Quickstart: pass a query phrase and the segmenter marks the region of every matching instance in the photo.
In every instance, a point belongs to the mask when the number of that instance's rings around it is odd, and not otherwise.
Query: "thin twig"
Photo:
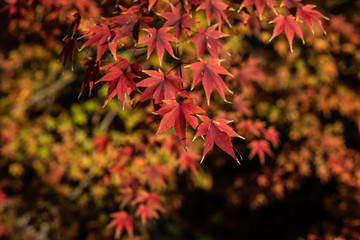
[[[24,111],[30,107],[31,106],[43,100],[49,96],[50,96],[64,87],[75,80],[75,76],[73,75],[65,75],[59,80],[55,82],[51,85],[41,90],[33,95],[28,99],[23,102],[12,107],[11,112],[17,111],[17,110],[21,109]]]
[[[105,132],[107,131],[111,123],[117,115],[118,114],[119,108],[117,105],[116,107],[112,108],[106,115],[105,117],[100,124],[100,131]]]

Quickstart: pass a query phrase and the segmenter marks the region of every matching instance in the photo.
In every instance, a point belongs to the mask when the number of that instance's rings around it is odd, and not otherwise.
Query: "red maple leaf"
[[[159,216],[157,212],[151,207],[148,206],[144,204],[141,204],[137,209],[136,213],[135,214],[139,216],[140,216],[142,224],[143,223],[144,223],[149,219],[158,218]]]
[[[262,165],[263,164],[265,163],[265,154],[272,156],[273,155],[268,142],[265,140],[254,140],[248,145],[250,145],[251,151],[249,155],[250,159],[254,158],[256,154],[259,158]]]
[[[237,128],[242,132],[248,132],[256,136],[260,136],[261,133],[265,131],[265,123],[261,121],[257,120],[254,122],[251,120],[243,120],[238,123]]]
[[[195,104],[193,102],[191,99],[186,99],[179,103],[175,100],[164,100],[166,105],[157,111],[158,114],[164,115],[161,121],[158,129],[157,134],[159,134],[170,128],[172,126],[174,126],[176,132],[179,138],[185,146],[186,136],[186,121],[195,129],[198,125],[198,120],[195,114],[199,114],[204,113],[204,110]]]
[[[135,62],[135,63],[130,64],[126,59],[119,57],[117,57],[117,61],[115,62],[110,63],[100,68],[103,70],[109,71],[113,68],[118,68],[122,70],[123,72],[127,72],[137,74],[140,72],[141,72],[141,66]]]
[[[153,18],[146,16],[142,16],[142,15],[138,13],[141,7],[140,5],[135,5],[135,6],[128,8],[130,9],[124,9],[123,7],[123,11],[121,15],[119,16],[108,18],[107,20],[113,23],[114,23],[116,30],[117,28],[116,35],[113,41],[116,41],[127,36],[129,36],[132,34],[135,40],[138,41],[140,26],[144,28],[149,28],[148,22],[149,24],[153,19]]]
[[[95,60],[95,59],[90,58],[89,60],[85,62],[85,65],[88,66],[84,75],[84,79],[81,88],[78,98],[80,98],[81,95],[85,87],[89,84],[89,98],[90,96],[95,82],[97,82],[101,77],[100,66],[100,62]]]
[[[271,142],[274,147],[277,147],[280,141],[279,138],[279,132],[275,130],[275,128],[273,127],[269,127],[271,128],[265,129],[263,130],[263,134],[265,139],[266,139],[270,142]]]
[[[303,38],[302,32],[300,28],[297,24],[294,16],[288,15],[290,16],[285,17],[283,16],[279,16],[277,17],[272,21],[269,23],[276,23],[273,34],[270,40],[268,41],[272,41],[272,39],[279,35],[282,31],[285,31],[286,36],[288,40],[290,46],[291,52],[293,52],[293,48],[292,46],[294,35],[295,32],[302,40],[304,44],[305,42]]]
[[[132,80],[137,76],[132,73],[126,72],[125,72],[119,67],[112,67],[109,73],[102,77],[98,82],[110,82],[110,85],[108,89],[107,98],[103,106],[104,108],[108,102],[109,101],[116,95],[118,95],[118,98],[121,103],[123,103],[125,98],[125,95],[130,93],[131,91],[135,91],[136,89],[136,85],[134,81]]]
[[[108,26],[104,24],[100,24],[100,25],[95,26],[90,29],[91,36],[90,39],[85,42],[82,47],[81,50],[86,47],[89,46],[93,46],[97,44],[97,56],[96,61],[99,61],[101,57],[105,52],[108,47],[110,51],[116,60],[116,42],[114,41],[113,40],[115,36],[115,32],[111,30],[110,30]]]
[[[180,163],[180,167],[179,171],[182,172],[187,169],[190,169],[193,173],[197,173],[197,165],[200,158],[200,156],[192,152],[186,151],[188,152],[182,152],[179,158],[178,159],[179,165]]]
[[[328,18],[323,15],[319,12],[313,9],[316,6],[314,5],[307,4],[301,8],[298,8],[296,14],[296,15],[298,18],[302,18],[305,23],[309,26],[313,33],[314,33],[313,27],[313,23],[315,23],[320,26],[325,35],[326,33],[323,27],[320,19],[323,18],[327,20],[329,20]]]
[[[223,47],[217,39],[227,36],[227,35],[216,30],[217,25],[213,25],[208,28],[206,32],[205,31],[200,25],[199,28],[199,33],[193,37],[188,41],[196,42],[197,57],[200,58],[204,52],[206,47],[213,58],[218,58],[218,47],[222,48],[223,50]]]
[[[132,202],[133,206],[134,205],[139,203],[148,205],[157,210],[161,211],[165,211],[165,210],[160,203],[161,198],[158,194],[154,193],[150,193],[146,191],[142,190],[136,197]]]
[[[180,39],[181,33],[181,29],[183,29],[188,33],[186,34],[191,35],[190,27],[189,24],[193,24],[197,23],[195,20],[189,17],[189,14],[183,14],[181,17],[179,10],[171,4],[171,8],[172,12],[167,12],[160,15],[165,18],[167,21],[164,25],[163,27],[173,27],[174,32],[177,39]]]
[[[144,43],[148,43],[147,57],[148,59],[150,55],[156,47],[158,55],[160,66],[161,66],[164,53],[164,49],[166,49],[170,55],[176,59],[178,59],[174,54],[173,50],[169,42],[177,42],[177,40],[174,36],[166,32],[170,29],[166,27],[163,27],[157,30],[156,28],[143,29],[149,33],[143,38],[139,41],[139,44]]]
[[[138,87],[148,87],[142,94],[138,102],[143,102],[148,99],[152,97],[155,104],[162,104],[162,101],[165,100],[175,99],[175,94],[176,94],[183,89],[180,84],[185,81],[183,79],[172,74],[171,73],[165,74],[160,70],[159,71],[152,70],[142,71],[151,77],[145,79],[137,84]]]
[[[72,38],[66,38],[68,39],[64,40],[65,44],[63,49],[61,53],[60,52],[60,56],[62,56],[62,65],[63,71],[66,65],[67,61],[69,61],[73,69],[73,54],[76,44],[76,39]]]
[[[150,166],[146,166],[143,171],[143,180],[148,183],[151,189],[153,189],[158,185],[163,186],[161,187],[166,187],[166,184],[163,177],[164,176],[166,172],[165,172],[164,168],[159,165],[154,165]]]
[[[71,24],[67,30],[67,34],[66,35],[63,39],[63,41],[67,39],[68,38],[74,38],[75,35],[77,31],[80,24],[81,16],[77,13],[76,12],[73,16],[75,17],[75,19]]]
[[[239,114],[243,115],[250,116],[252,115],[253,111],[250,105],[250,102],[244,99],[241,95],[237,95],[233,100],[233,106],[234,110],[236,110]]]
[[[303,4],[299,2],[302,0],[284,0],[282,1],[280,6],[285,6],[289,9],[294,8],[300,8],[304,5]]]
[[[197,70],[194,74],[194,78],[192,84],[193,89],[201,80],[206,94],[208,106],[210,103],[210,97],[214,86],[223,99],[226,101],[225,97],[224,90],[225,89],[231,93],[232,93],[227,87],[222,79],[219,74],[227,75],[231,75],[227,70],[220,65],[219,59],[211,59],[205,63],[201,58],[199,62],[188,65],[190,67]]]
[[[0,204],[2,204],[7,200],[7,196],[1,188],[0,189]]]
[[[133,227],[134,221],[133,217],[126,212],[124,211],[121,211],[110,214],[113,219],[114,218],[109,224],[109,227],[115,227],[115,237],[118,238],[119,238],[122,233],[123,230],[125,229],[129,234],[131,237],[133,234]]]
[[[242,63],[240,68],[235,68],[232,72],[234,76],[234,79],[240,82],[242,88],[246,88],[251,84],[251,80],[255,81],[260,84],[263,83],[264,79],[265,79],[265,75],[262,69],[259,65],[259,60],[255,58],[250,57],[247,61]]]
[[[208,22],[209,26],[212,18],[215,15],[216,20],[219,25],[220,30],[221,30],[222,20],[223,18],[227,24],[231,27],[231,25],[224,11],[225,10],[227,9],[228,5],[224,3],[220,0],[205,0],[205,1],[201,3],[197,9],[197,10],[201,9],[205,9]]]
[[[106,147],[107,145],[110,141],[110,139],[106,135],[104,136],[98,136],[92,141],[92,145],[96,148],[96,152],[99,153],[103,151]]]
[[[149,0],[148,7],[148,11],[150,11],[157,1],[158,0]]]
[[[274,7],[273,2],[270,0],[244,0],[241,5],[240,7],[240,11],[243,7],[246,7],[250,5],[254,4],[259,13],[260,17],[260,19],[262,19],[263,9],[264,11],[265,4],[269,6],[275,13],[276,11]]]
[[[223,119],[212,120],[205,116],[199,116],[202,121],[198,128],[194,139],[198,137],[206,135],[204,150],[201,162],[204,160],[205,156],[215,143],[219,147],[224,151],[235,159],[239,163],[238,159],[235,154],[234,149],[230,137],[238,137],[244,139],[243,137],[238,134],[230,127],[226,124],[230,121]]]

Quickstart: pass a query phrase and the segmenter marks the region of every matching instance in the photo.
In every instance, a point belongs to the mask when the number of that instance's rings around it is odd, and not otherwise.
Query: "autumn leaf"
[[[125,95],[134,90],[136,90],[136,85],[134,81],[135,75],[127,72],[125,74],[123,71],[120,67],[113,67],[110,71],[97,82],[109,82],[110,84],[109,88],[108,89],[107,98],[103,106],[104,108],[108,102],[116,95],[118,95],[118,97],[119,101],[123,104],[125,97]]]
[[[200,156],[194,153],[189,151],[185,151],[184,153],[183,151],[178,159],[179,165],[180,163],[180,167],[179,169],[180,173],[188,169],[192,171],[193,173],[197,173],[197,165],[199,161],[200,157]]]
[[[199,116],[202,122],[199,126],[197,130],[194,140],[198,137],[206,135],[204,149],[202,157],[201,162],[204,160],[205,156],[215,143],[215,144],[232,157],[240,164],[238,159],[235,154],[234,149],[230,137],[238,137],[244,139],[243,137],[238,134],[230,127],[226,124],[230,121],[223,119],[212,120],[205,116]]]
[[[167,12],[160,15],[167,20],[163,27],[173,27],[173,30],[177,39],[180,39],[181,33],[181,29],[183,29],[188,33],[186,34],[191,35],[190,27],[189,24],[193,24],[197,23],[194,19],[190,18],[189,14],[183,14],[181,17],[179,10],[171,4],[171,8],[172,12]]]
[[[144,168],[143,172],[143,177],[144,181],[148,182],[149,185],[151,189],[153,189],[158,185],[164,187],[166,187],[166,184],[163,177],[165,173],[164,169],[161,166],[157,165],[151,165],[153,166],[148,166]]]
[[[109,71],[113,68],[117,68],[124,72],[134,73],[135,74],[141,71],[141,66],[139,70],[139,65],[135,63],[131,64],[124,58],[120,57],[117,57],[117,61],[113,62],[101,67],[101,70]]]
[[[157,111],[158,114],[164,115],[160,123],[159,130],[158,128],[157,134],[159,134],[170,128],[172,126],[174,126],[176,132],[179,138],[185,146],[186,136],[186,121],[195,129],[198,125],[198,120],[195,114],[201,114],[205,111],[195,104],[193,102],[191,99],[186,99],[179,103],[175,100],[164,100],[165,104],[162,108]]]
[[[224,89],[231,93],[232,93],[227,87],[222,78],[218,74],[227,75],[231,75],[227,70],[220,65],[220,61],[217,59],[211,59],[205,63],[201,58],[199,62],[188,65],[190,67],[196,70],[194,74],[194,78],[192,84],[192,90],[201,80],[202,82],[206,96],[208,105],[210,105],[210,97],[214,86],[224,100],[227,101],[225,97]]]
[[[214,15],[215,15],[216,20],[219,25],[219,28],[221,31],[222,19],[231,27],[231,25],[225,13],[224,14],[224,10],[226,10],[228,6],[223,2],[220,0],[205,0],[205,1],[201,3],[197,9],[197,10],[202,9],[204,9],[205,10],[208,23],[210,25],[211,20]]]
[[[142,224],[143,223],[144,223],[148,220],[159,217],[158,213],[152,208],[144,204],[141,204],[137,209],[137,210],[135,214],[139,216],[140,216]]]
[[[7,196],[4,191],[0,188],[0,204],[2,204],[7,200]]]
[[[305,42],[303,38],[302,32],[300,28],[297,24],[294,17],[290,15],[286,17],[282,16],[277,17],[272,21],[269,23],[276,23],[273,33],[273,34],[269,41],[272,41],[272,39],[279,35],[282,31],[285,31],[286,36],[288,40],[290,46],[291,52],[293,52],[293,48],[292,46],[294,35],[295,32],[302,40],[304,45],[306,43]]]
[[[161,211],[165,211],[165,210],[160,203],[161,197],[157,194],[153,192],[151,193],[143,190],[139,192],[139,193],[136,197],[132,202],[133,205],[138,204],[144,204],[148,205],[157,210]]]
[[[157,211],[165,211],[165,210],[161,205],[159,201],[160,201],[160,196],[155,193],[150,193],[146,191],[141,191],[137,197],[132,202],[133,205],[138,204],[140,204],[137,209],[136,213],[135,214],[139,216],[140,216],[142,223],[146,223],[147,219],[158,218],[159,215],[158,215]]]
[[[133,217],[126,212],[124,211],[120,211],[111,214],[111,218],[115,218],[110,222],[109,227],[114,227],[115,229],[115,236],[116,238],[120,238],[121,235],[123,230],[125,229],[129,234],[131,237],[133,234],[133,227],[134,221]]]
[[[72,38],[68,38],[65,40],[65,44],[61,53],[60,52],[60,56],[62,56],[62,65],[63,71],[66,65],[67,61],[69,61],[73,69],[73,55],[74,49],[76,45],[76,39]]]
[[[268,140],[270,142],[271,142],[274,147],[277,147],[280,141],[279,138],[279,132],[274,129],[276,128],[272,127],[267,128],[269,129],[264,129],[263,132],[264,138]]]
[[[265,4],[275,12],[277,12],[276,11],[273,4],[272,0],[244,0],[241,5],[240,7],[240,11],[243,8],[248,6],[254,4],[256,8],[259,13],[260,17],[260,19],[262,19],[263,11],[265,7]]]
[[[263,71],[259,65],[259,60],[255,58],[250,58],[245,62],[241,63],[241,68],[235,68],[232,72],[234,76],[234,79],[240,83],[242,88],[247,88],[252,86],[251,84],[251,80],[252,80],[260,84],[262,84],[263,83],[265,79],[265,75]]]
[[[158,0],[149,0],[148,3],[149,1],[148,6],[148,11],[150,11],[157,1]]]
[[[162,61],[164,53],[164,49],[166,49],[171,56],[176,59],[178,59],[174,54],[173,50],[169,42],[177,42],[177,40],[174,36],[166,32],[170,29],[166,27],[163,27],[158,30],[154,28],[145,29],[143,29],[149,33],[143,38],[139,41],[139,44],[144,43],[148,43],[147,58],[149,58],[149,57],[155,48],[156,47],[158,55],[160,65],[162,65]]]
[[[140,27],[147,28],[149,28],[148,22],[149,24],[153,19],[154,18],[148,16],[144,16],[139,13],[140,7],[140,5],[136,5],[127,9],[123,9],[123,11],[120,16],[110,17],[112,18],[107,18],[107,20],[115,25],[116,32],[116,36],[115,36],[113,41],[115,42],[120,39],[128,36],[133,35],[134,39],[138,42]]]
[[[303,4],[299,2],[302,0],[284,0],[282,1],[280,6],[285,6],[289,9],[294,8],[302,8]]]
[[[254,136],[258,136],[265,131],[265,122],[263,122],[259,120],[254,121],[250,120],[243,120],[238,123],[237,127],[241,132],[248,133],[246,132],[253,134]]]
[[[89,46],[93,46],[97,44],[97,56],[96,61],[99,61],[101,57],[105,52],[108,47],[110,51],[116,60],[116,44],[113,40],[115,36],[115,32],[111,30],[110,30],[108,26],[104,24],[100,24],[100,25],[95,26],[90,29],[91,36],[90,39],[85,42],[82,47],[81,50],[86,47]]]
[[[142,71],[151,77],[145,79],[137,84],[138,87],[148,87],[142,94],[138,102],[143,102],[148,99],[152,97],[155,104],[162,104],[162,101],[165,100],[175,99],[175,94],[176,94],[183,89],[180,84],[185,81],[181,78],[176,76],[170,73],[164,74],[161,70],[157,71],[154,70]]]
[[[223,50],[223,47],[217,39],[227,36],[227,35],[216,30],[217,25],[213,25],[208,28],[206,32],[205,31],[200,25],[199,28],[199,33],[190,39],[189,41],[195,42],[196,44],[197,57],[200,58],[204,52],[206,47],[213,58],[218,58],[218,47],[222,48]]]
[[[100,62],[95,60],[95,59],[90,58],[89,60],[85,62],[85,64],[88,68],[86,70],[84,75],[84,79],[81,88],[78,98],[80,98],[85,87],[89,84],[89,98],[90,96],[95,82],[96,83],[101,77],[100,66]]]
[[[328,18],[323,15],[319,12],[313,9],[316,6],[308,4],[300,8],[297,9],[296,15],[298,18],[302,18],[305,23],[309,26],[313,33],[314,33],[313,27],[313,23],[315,23],[321,28],[325,35],[326,33],[323,27],[320,19],[322,18],[328,20],[330,20]]]
[[[98,136],[91,142],[92,144],[95,148],[97,153],[99,153],[105,150],[106,147],[110,140],[108,136],[104,135],[106,136]]]
[[[250,159],[254,158],[256,154],[259,158],[262,165],[263,164],[265,163],[265,154],[272,156],[273,155],[268,142],[265,140],[253,140],[249,145],[251,149],[249,156]]]
[[[63,39],[64,42],[67,38],[74,38],[75,35],[77,31],[80,24],[81,18],[81,16],[77,13],[74,14],[75,19],[71,24],[67,30],[67,34],[66,35]]]

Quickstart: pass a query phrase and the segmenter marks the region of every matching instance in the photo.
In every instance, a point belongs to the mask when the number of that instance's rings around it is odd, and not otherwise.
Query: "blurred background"
[[[220,50],[220,57],[227,60],[222,65],[233,74],[234,78],[226,77],[225,81],[234,94],[228,96],[232,104],[226,103],[215,93],[209,110],[214,116],[234,120],[231,126],[247,140],[233,139],[234,145],[243,158],[240,165],[216,146],[206,157],[203,163],[199,164],[203,146],[201,138],[190,145],[186,153],[172,130],[155,136],[161,118],[152,114],[153,108],[149,101],[133,109],[129,101],[125,102],[124,110],[116,97],[103,108],[108,88],[95,85],[92,95],[88,98],[88,89],[78,98],[86,69],[83,62],[97,50],[74,51],[74,71],[69,64],[63,72],[61,61],[62,40],[77,11],[82,17],[79,38],[95,22],[112,15],[116,1],[75,0],[71,1],[7,0],[0,2],[0,239],[114,239],[114,226],[109,225],[116,212],[125,211],[132,220],[134,236],[124,229],[120,239],[203,239],[360,239],[360,14],[360,1],[339,0],[303,2],[317,5],[316,9],[331,20],[322,22],[327,35],[316,25],[313,32],[301,23],[306,45],[295,37],[293,54],[283,33],[269,44],[274,25],[267,23],[276,16],[268,8],[261,22],[250,6],[242,13],[228,12],[234,28],[224,26],[222,30],[230,36],[221,40],[224,48],[231,56]],[[193,43],[182,45],[183,60],[196,58]],[[150,59],[139,62],[144,69],[158,68],[157,58],[154,53]],[[199,87],[191,94],[200,106],[207,107],[203,92]],[[206,24],[205,13],[197,12],[195,19]],[[166,55],[164,69],[171,66],[171,57]],[[184,76],[191,80],[192,70],[184,70]],[[128,46],[129,39],[122,39],[118,46]],[[120,56],[130,59],[132,52],[125,52]],[[232,1],[229,6],[238,6],[241,1]],[[136,56],[147,53],[144,49],[137,51]]]

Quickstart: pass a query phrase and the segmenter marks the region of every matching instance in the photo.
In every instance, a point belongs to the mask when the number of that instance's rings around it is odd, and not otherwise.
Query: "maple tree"
[[[37,215],[64,238],[120,238],[129,239],[146,236],[145,227],[151,234],[151,224],[190,206],[187,199],[176,192],[184,178],[190,178],[190,189],[202,188],[226,199],[225,207],[199,223],[199,229],[206,225],[217,227],[216,220],[241,204],[253,209],[265,206],[274,199],[283,199],[285,195],[300,188],[300,182],[313,176],[324,184],[336,181],[336,190],[347,196],[345,205],[357,203],[350,195],[351,189],[359,189],[359,150],[349,140],[347,122],[359,124],[359,95],[347,84],[336,77],[348,75],[354,79],[358,78],[356,67],[359,42],[357,26],[340,16],[335,16],[330,3],[318,3],[318,7],[302,0],[246,0],[242,1],[202,0],[97,1],[83,0],[66,1],[16,0],[0,3],[1,17],[10,23],[1,29],[8,48],[0,58],[1,72],[5,80],[0,86],[0,112],[10,113],[0,120],[0,154],[5,171],[0,183],[0,216],[0,236],[43,234],[43,228],[26,229]],[[360,237],[356,227],[357,212],[347,213],[344,207],[335,207],[338,200],[324,198],[326,211],[339,208],[345,222],[337,230],[329,229],[323,232],[332,236]],[[32,186],[38,186],[38,200],[54,193],[56,198],[40,204],[21,219],[25,227],[13,223],[23,210],[15,197],[28,194],[27,179]],[[86,227],[68,224],[62,210],[73,213],[73,221],[88,220]],[[217,182],[218,174],[211,174],[215,167],[225,172],[226,187]],[[288,238],[301,236],[310,239],[321,231],[306,230],[307,236],[302,233]],[[240,175],[223,169],[229,165],[238,167]],[[46,112],[41,104],[54,105]],[[60,55],[62,64],[51,61]],[[71,99],[74,88],[79,100]],[[228,223],[227,231],[238,232]],[[337,60],[350,58],[355,64]],[[74,204],[87,211],[74,210]],[[192,219],[183,214],[183,218],[191,223]],[[56,78],[62,79],[46,88]],[[89,87],[89,97],[82,93]],[[32,208],[22,200],[25,209]],[[15,35],[16,41],[8,40]],[[44,215],[42,209],[50,210]],[[237,161],[223,161],[232,158]]]

